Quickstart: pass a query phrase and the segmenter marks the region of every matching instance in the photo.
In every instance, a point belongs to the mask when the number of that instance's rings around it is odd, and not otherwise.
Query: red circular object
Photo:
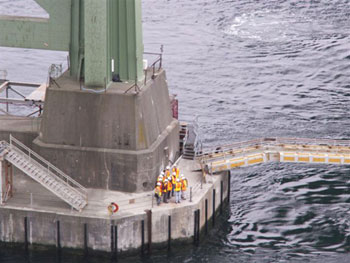
[[[119,210],[119,206],[115,203],[114,202],[110,204],[113,206],[114,206],[113,213],[115,213]]]

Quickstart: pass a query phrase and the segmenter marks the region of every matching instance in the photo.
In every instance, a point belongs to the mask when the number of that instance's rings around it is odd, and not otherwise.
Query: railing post
[[[190,187],[190,202],[192,202],[192,187]]]
[[[6,102],[6,111],[8,114],[9,110],[9,104],[10,103]],[[6,99],[8,99],[8,92],[9,86],[6,86]]]

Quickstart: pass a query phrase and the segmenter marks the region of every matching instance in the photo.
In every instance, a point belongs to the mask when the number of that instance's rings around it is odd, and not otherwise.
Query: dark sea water
[[[160,45],[164,45],[165,66],[171,93],[177,94],[180,102],[180,119],[190,121],[198,114],[201,134],[204,144],[208,146],[255,138],[277,136],[320,138],[350,139],[350,0],[264,0],[143,0],[144,41],[146,51],[158,51]],[[174,249],[171,253],[155,252],[151,258],[136,257],[124,259],[119,262],[336,262],[350,262],[350,168],[330,165],[284,164],[265,164],[232,171],[231,201],[225,215],[199,247],[188,246]],[[65,63],[66,53],[0,48],[0,69],[7,69],[10,80],[45,81],[50,63]],[[25,258],[22,251],[2,251],[0,253],[0,262],[12,263],[17,262],[59,262],[54,253],[33,253]],[[39,15],[44,13],[28,0],[0,0],[0,13]],[[109,262],[99,258],[83,259],[78,256],[63,256],[62,262]]]

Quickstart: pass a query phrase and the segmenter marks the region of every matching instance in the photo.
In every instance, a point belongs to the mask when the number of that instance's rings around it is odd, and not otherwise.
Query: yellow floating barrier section
[[[245,141],[204,150],[195,156],[200,163],[204,171],[209,174],[229,170],[240,167],[244,167],[271,161],[301,163],[314,163],[346,165],[350,165],[350,140],[309,139],[301,138],[264,138],[260,139]]]

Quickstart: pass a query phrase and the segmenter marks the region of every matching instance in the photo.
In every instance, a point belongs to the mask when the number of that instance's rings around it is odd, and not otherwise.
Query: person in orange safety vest
[[[188,185],[188,181],[183,174],[181,174],[181,178],[180,180],[182,185],[181,192],[181,198],[184,200],[186,200],[185,196],[185,192],[187,189]]]
[[[170,198],[171,192],[173,191],[173,187],[172,178],[170,175],[168,178],[168,190],[167,188],[168,192],[168,201]]]
[[[155,196],[157,200],[157,205],[160,205],[162,192],[161,184],[162,183],[158,182],[156,187],[155,190]]]
[[[167,166],[165,170],[165,175],[167,179],[171,174],[170,167],[170,166]]]
[[[176,173],[176,179],[179,178],[179,174],[180,172],[179,168],[175,165],[174,164],[173,171],[174,172]]]
[[[168,203],[168,179],[164,179],[162,190],[163,192],[163,201],[164,203]]]
[[[172,175],[172,183],[173,187],[172,192],[172,196],[174,196],[174,193],[176,181],[176,172],[173,172]]]
[[[175,203],[180,203],[181,195],[181,191],[182,185],[180,179],[178,179],[180,178],[176,179],[175,188]]]

